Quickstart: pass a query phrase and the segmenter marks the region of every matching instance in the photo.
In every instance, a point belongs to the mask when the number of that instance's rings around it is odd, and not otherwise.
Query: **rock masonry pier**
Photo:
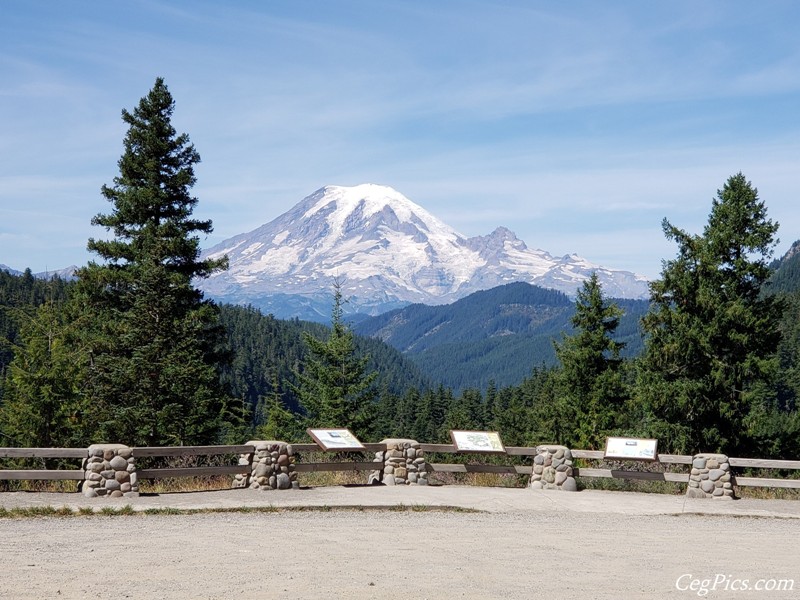
[[[533,489],[547,489],[569,491],[577,491],[577,485],[573,475],[572,453],[566,446],[551,445],[543,446],[536,447],[537,453],[534,457],[531,479],[529,487]]]
[[[382,464],[382,468],[371,473],[369,477],[369,483],[382,483],[386,485],[428,485],[428,469],[424,451],[420,447],[419,441],[407,439],[387,439],[380,442],[386,445],[386,450],[376,452],[374,462]]]
[[[132,449],[127,446],[119,444],[97,444],[88,447],[88,455],[83,464],[85,479],[81,485],[81,490],[85,497],[139,497],[139,491],[135,462]]]
[[[687,497],[694,498],[735,499],[731,475],[729,459],[726,455],[718,454],[699,454],[694,456],[687,491]]]
[[[243,466],[250,465],[249,474],[236,474],[233,483],[234,488],[247,488],[259,490],[274,490],[297,489],[299,486],[295,469],[295,456],[291,444],[280,441],[248,441],[245,445],[252,445],[255,449],[254,453],[240,455],[239,464]]]

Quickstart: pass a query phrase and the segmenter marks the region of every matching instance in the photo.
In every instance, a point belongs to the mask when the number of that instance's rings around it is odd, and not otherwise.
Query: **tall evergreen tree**
[[[766,206],[758,197],[757,190],[740,173],[729,178],[714,200],[708,222],[702,235],[693,235],[675,227],[665,219],[663,225],[665,236],[678,244],[678,257],[664,263],[661,279],[651,283],[652,301],[651,310],[642,321],[647,340],[639,377],[639,391],[649,413],[656,417],[648,424],[651,434],[658,436],[673,451],[724,451],[730,453],[747,452],[751,439],[752,416],[760,413],[768,390],[773,388],[782,304],[778,298],[760,293],[770,274],[767,262],[773,251],[778,224],[768,219]]]
[[[319,339],[304,331],[303,338],[309,353],[304,362],[302,371],[297,373],[299,383],[296,387],[296,392],[306,412],[310,425],[314,427],[349,427],[356,436],[370,435],[376,408],[374,402],[375,392],[372,385],[377,373],[367,373],[368,356],[360,357],[356,354],[353,332],[343,320],[342,295],[340,285],[335,281],[331,328],[327,340]]]
[[[613,337],[623,312],[613,303],[605,299],[597,276],[594,272],[578,292],[575,312],[571,320],[575,333],[556,345],[556,353],[561,365],[558,376],[559,401],[561,408],[574,424],[560,443],[573,447],[596,449],[602,446],[606,437],[617,425],[616,421],[626,400],[627,392],[622,379],[620,353],[625,344],[614,341]]]
[[[226,258],[200,259],[199,235],[212,232],[211,221],[191,218],[198,200],[189,193],[195,182],[194,166],[201,159],[186,134],[177,134],[171,123],[175,103],[161,77],[133,111],[122,110],[122,119],[129,126],[114,186],[103,186],[102,194],[113,206],[111,213],[95,215],[91,223],[104,227],[114,236],[110,239],[89,239],[88,248],[104,260],[101,265],[93,261],[79,271],[75,309],[91,316],[92,326],[87,334],[91,349],[90,392],[102,420],[97,438],[140,445],[160,445],[210,442],[216,440],[226,400],[215,367],[221,356],[222,331],[217,322],[217,308],[192,286],[193,278],[202,278],[226,267]]]

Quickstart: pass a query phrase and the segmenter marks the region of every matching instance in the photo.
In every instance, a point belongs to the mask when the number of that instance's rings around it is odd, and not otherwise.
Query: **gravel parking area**
[[[706,597],[759,598],[797,598],[800,594],[800,562],[795,540],[800,539],[800,519],[727,515],[626,515],[615,512],[515,511],[488,513],[336,509],[330,511],[226,513],[177,515],[81,516],[57,518],[0,519],[0,599],[84,598],[207,599],[407,598],[412,599],[488,598],[517,599],[544,598],[702,598],[688,587],[693,579],[713,579],[720,574],[735,580],[796,580],[795,591],[710,591]]]

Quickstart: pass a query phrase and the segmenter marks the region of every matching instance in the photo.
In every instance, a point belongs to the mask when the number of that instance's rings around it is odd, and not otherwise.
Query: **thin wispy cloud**
[[[686,229],[701,229],[715,192],[728,176],[740,170],[758,187],[772,217],[781,222],[784,247],[800,235],[800,223],[793,207],[795,178],[800,152],[800,43],[795,30],[800,10],[793,2],[533,3],[512,1],[376,3],[361,1],[287,3],[135,2],[94,6],[51,4],[46,12],[35,4],[14,0],[5,4],[0,33],[0,189],[0,262],[19,268],[87,261],[85,245],[90,217],[109,208],[98,189],[114,177],[125,131],[119,110],[134,107],[158,76],[164,76],[176,100],[175,127],[188,133],[204,160],[197,168],[198,215],[216,223],[207,245],[271,220],[322,185],[374,182],[393,186],[465,234],[478,236],[504,224],[530,245],[559,254],[576,252],[597,263],[657,276],[669,245],[661,238],[660,221],[665,215]]]

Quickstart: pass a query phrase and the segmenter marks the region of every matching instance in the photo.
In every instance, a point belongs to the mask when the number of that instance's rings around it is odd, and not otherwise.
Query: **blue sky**
[[[701,232],[716,191],[731,174],[741,171],[757,186],[772,218],[780,223],[778,255],[800,236],[800,211],[796,209],[800,152],[800,2],[644,2],[424,1],[92,2],[5,0],[0,6],[0,263],[39,271],[87,262],[86,239],[103,236],[103,230],[88,224],[92,216],[112,208],[100,195],[100,185],[113,182],[125,132],[120,109],[133,107],[162,75],[176,100],[175,127],[189,134],[203,160],[197,169],[198,218],[212,218],[216,232],[203,241],[204,248],[274,219],[324,184],[380,183],[392,186],[464,234],[483,235],[503,224],[531,246],[557,255],[576,253],[594,262],[655,277],[676,248],[662,237],[660,222],[665,217],[686,230]]]

